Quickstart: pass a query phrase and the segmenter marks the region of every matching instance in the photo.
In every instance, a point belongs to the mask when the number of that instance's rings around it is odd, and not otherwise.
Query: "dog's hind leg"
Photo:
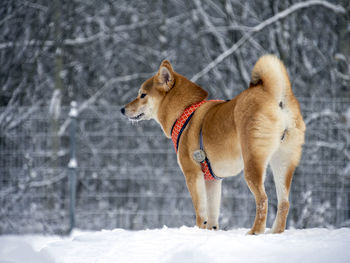
[[[256,215],[254,223],[252,229],[247,233],[252,235],[264,233],[266,225],[266,221],[268,205],[268,199],[265,190],[264,185],[265,169],[266,171],[265,162],[253,157],[245,160],[245,164],[244,173],[247,184],[249,188],[254,195],[256,203]]]
[[[277,214],[271,230],[268,232],[273,233],[282,233],[285,229],[289,208],[289,193],[293,174],[299,160],[301,153],[301,147],[292,151],[285,147],[285,150],[282,145],[279,150],[276,151],[272,157],[270,163],[273,173],[277,196],[278,202]]]
[[[219,228],[219,224],[218,220],[220,211],[221,195],[221,190],[222,180],[209,180],[205,181],[206,186],[207,200],[207,210],[208,218],[207,229],[211,229],[218,230]]]
[[[265,132],[260,135],[259,137],[247,133],[243,136],[245,143],[242,143],[242,154],[244,162],[244,173],[245,179],[249,188],[254,195],[256,203],[256,214],[253,226],[247,234],[260,234],[265,232],[267,214],[268,206],[268,199],[265,190],[264,183],[266,171],[266,168],[271,157],[278,147],[279,140]],[[268,136],[264,136],[264,134],[268,134]],[[251,137],[244,137],[249,136]]]

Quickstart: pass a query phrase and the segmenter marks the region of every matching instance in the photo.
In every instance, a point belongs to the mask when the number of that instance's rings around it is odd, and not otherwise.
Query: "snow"
[[[68,168],[76,169],[78,167],[77,162],[78,161],[74,158],[71,158],[68,164]]]
[[[61,110],[61,105],[62,95],[60,90],[59,89],[55,89],[52,96],[50,103],[49,110],[50,115],[53,116],[54,119],[57,120],[59,119]]]
[[[76,118],[78,116],[77,103],[78,102],[72,101],[71,104],[71,108],[69,114],[70,117],[72,118]]]
[[[345,113],[345,117],[347,125],[350,127],[350,106]]]
[[[0,236],[0,263],[9,263],[31,262],[40,263],[60,263],[99,262],[103,263],[116,262],[163,262],[167,263],[200,262],[243,262],[247,263],[254,262],[306,262],[310,263],[317,262],[349,262],[350,254],[350,228],[345,228],[332,230],[319,228],[299,230],[288,230],[282,234],[267,234],[256,236],[250,236],[244,235],[249,229],[240,229],[225,231],[212,231],[189,227],[169,228],[164,227],[163,229],[136,231],[129,231],[120,229],[91,232],[74,231],[70,237],[47,236]]]

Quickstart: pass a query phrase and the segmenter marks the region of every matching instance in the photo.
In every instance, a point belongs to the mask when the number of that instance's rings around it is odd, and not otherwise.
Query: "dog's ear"
[[[172,67],[169,61],[168,60],[164,60],[161,64],[159,69],[157,75],[159,81],[162,85],[164,87],[162,87],[165,92],[167,92],[173,87],[174,83],[174,72]]]

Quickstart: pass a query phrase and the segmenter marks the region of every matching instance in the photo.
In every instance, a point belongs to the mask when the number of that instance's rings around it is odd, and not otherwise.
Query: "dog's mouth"
[[[139,120],[146,114],[142,113],[138,115],[133,117],[127,117],[130,119],[128,120],[137,121]]]

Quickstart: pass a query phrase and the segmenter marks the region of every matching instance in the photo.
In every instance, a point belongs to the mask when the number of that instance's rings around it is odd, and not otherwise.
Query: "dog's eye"
[[[148,94],[143,93],[142,93],[140,97],[141,98],[147,97],[145,96]]]

